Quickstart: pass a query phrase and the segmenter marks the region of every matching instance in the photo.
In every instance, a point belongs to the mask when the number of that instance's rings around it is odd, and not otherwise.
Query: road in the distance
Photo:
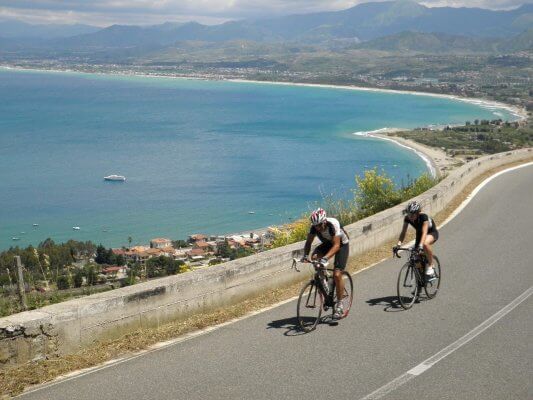
[[[303,335],[295,330],[295,301],[206,334],[147,355],[23,395],[23,399],[128,399],[301,399],[328,398],[358,400],[386,385],[472,330],[533,286],[533,165],[502,174],[488,184],[458,216],[443,228],[436,249],[443,265],[443,279],[440,293],[436,299],[416,304],[408,312],[389,306],[395,297],[397,273],[405,260],[389,260],[355,276],[354,308],[349,317],[336,326],[319,325],[316,331]],[[533,399],[532,383],[533,359],[531,343],[533,300],[532,295],[486,330],[426,371],[387,394],[385,399]]]

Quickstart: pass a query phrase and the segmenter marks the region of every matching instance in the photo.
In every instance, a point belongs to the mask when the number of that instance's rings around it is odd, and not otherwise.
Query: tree
[[[175,240],[177,241],[173,241],[172,243],[175,248],[181,248],[188,247],[189,243],[187,241],[183,240]]]
[[[217,247],[217,253],[219,257],[224,258],[231,258],[232,254],[232,250],[229,245],[227,240],[223,241],[225,242],[219,244]]]
[[[103,246],[100,244],[96,249],[96,253],[95,262],[98,264],[113,264],[116,258],[115,254],[113,253],[112,249],[107,249]]]
[[[128,240],[129,247],[131,248],[132,239],[131,235],[130,237],[129,235],[127,240]]]
[[[88,264],[84,267],[85,277],[86,275],[87,285],[90,286],[95,285],[97,282],[97,274],[94,265],[90,264]]]
[[[70,287],[70,283],[68,277],[64,275],[62,275],[57,278],[56,283],[59,290],[64,290],[69,288]]]
[[[82,286],[83,280],[83,274],[81,269],[77,269],[76,273],[75,273],[73,281],[74,285],[74,287],[78,288]]]
[[[123,255],[114,255],[113,253],[114,259],[113,264],[120,266],[122,266],[126,264],[126,261]]]

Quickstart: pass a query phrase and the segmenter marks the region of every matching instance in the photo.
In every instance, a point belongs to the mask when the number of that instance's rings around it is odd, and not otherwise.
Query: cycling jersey
[[[313,226],[311,227],[310,234],[318,236],[322,243],[328,243],[332,244],[334,236],[339,236],[341,241],[341,247],[349,243],[349,237],[341,226],[338,220],[334,218],[326,218],[326,227],[323,231],[319,231]]]
[[[435,241],[438,239],[438,231],[435,223],[431,217],[424,213],[420,213],[418,217],[415,221],[411,221],[407,215],[404,219],[404,222],[408,223],[415,228],[416,232],[416,236],[415,247],[419,246],[422,235],[422,229],[424,222],[428,221],[428,230],[427,234],[431,234],[434,237]]]

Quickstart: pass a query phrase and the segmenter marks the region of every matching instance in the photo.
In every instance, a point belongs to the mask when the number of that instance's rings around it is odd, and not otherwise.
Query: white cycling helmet
[[[411,201],[413,202],[408,203],[406,210],[408,213],[412,214],[420,211],[421,210],[421,206],[419,202],[415,201]]]
[[[312,225],[316,225],[320,224],[326,220],[326,211],[321,208],[319,208],[314,211],[311,214],[310,218]]]

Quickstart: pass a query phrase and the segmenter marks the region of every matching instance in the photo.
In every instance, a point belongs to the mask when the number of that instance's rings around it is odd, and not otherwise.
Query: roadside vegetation
[[[399,204],[424,192],[437,184],[439,180],[426,173],[417,178],[399,186],[383,171],[379,172],[377,168],[367,171],[361,176],[355,176],[356,188],[352,190],[353,197],[348,199],[341,199],[331,195],[324,197],[321,203],[317,205],[325,209],[328,215],[337,218],[343,227],[347,225]],[[283,246],[305,240],[310,229],[309,214],[304,214],[300,219],[275,230],[275,236],[272,246],[274,248]]]

